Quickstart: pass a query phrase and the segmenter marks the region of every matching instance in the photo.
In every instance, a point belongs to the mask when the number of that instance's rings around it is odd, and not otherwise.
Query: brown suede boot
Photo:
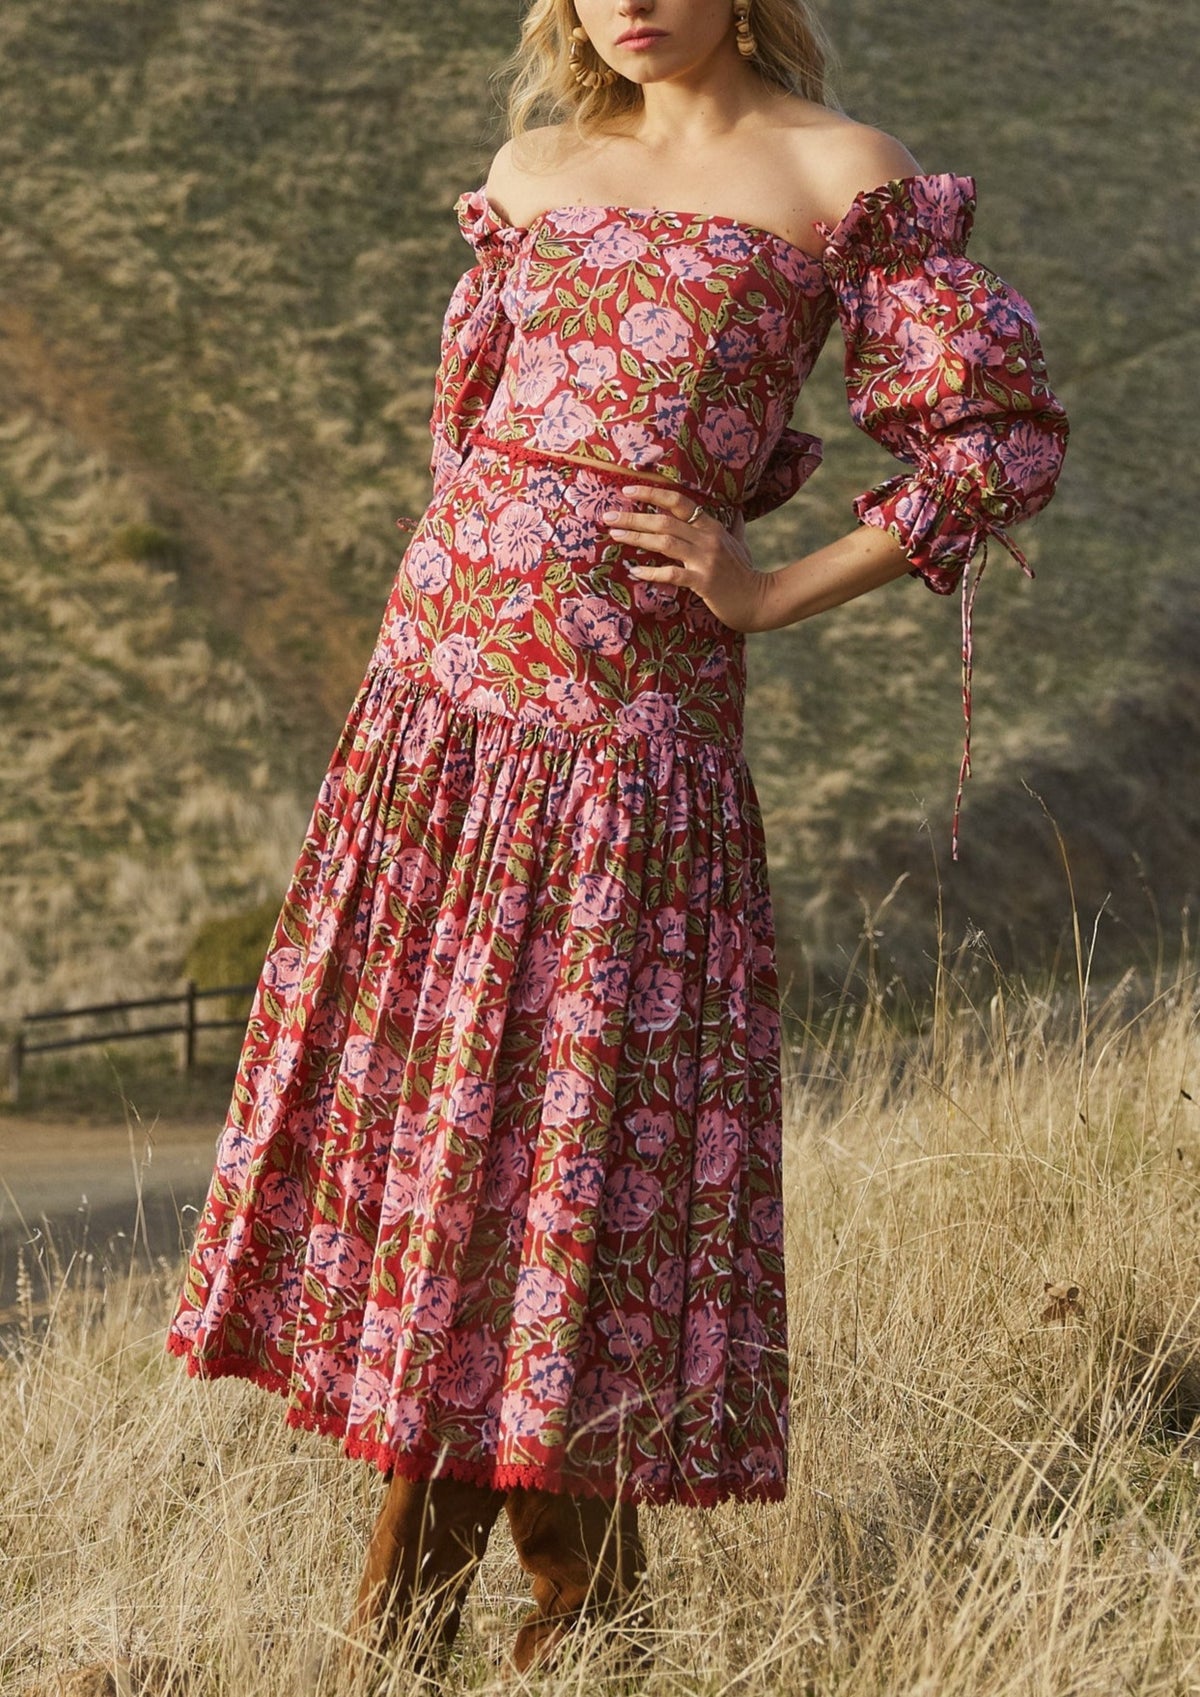
[[[504,1500],[503,1493],[449,1479],[412,1482],[393,1475],[372,1535],[355,1608],[347,1630],[355,1645],[346,1658],[352,1667],[362,1655],[379,1654],[397,1643],[403,1643],[415,1671],[444,1659],[457,1632],[464,1600]]]
[[[645,1596],[645,1558],[634,1504],[529,1490],[510,1490],[505,1505],[519,1561],[533,1577],[532,1591],[537,1607],[519,1629],[511,1656],[518,1672],[551,1663],[563,1639],[579,1621],[611,1622],[630,1660],[642,1660],[648,1655],[649,1603]]]

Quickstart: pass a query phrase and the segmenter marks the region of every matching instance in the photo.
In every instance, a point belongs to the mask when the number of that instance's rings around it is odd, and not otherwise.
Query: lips
[[[659,30],[645,28],[641,28],[627,32],[617,40],[617,45],[647,45],[665,38],[667,32]]]

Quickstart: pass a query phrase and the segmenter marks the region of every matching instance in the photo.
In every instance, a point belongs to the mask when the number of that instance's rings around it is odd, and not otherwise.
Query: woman
[[[448,308],[433,420],[435,493],[403,560],[374,655],[322,791],[263,973],[213,1182],[170,1342],[196,1373],[241,1375],[287,1395],[290,1421],[330,1433],[390,1476],[353,1625],[360,1640],[410,1629],[445,1647],[492,1523],[505,1507],[538,1607],[517,1638],[518,1666],[546,1658],[575,1619],[637,1606],[643,1580],[636,1503],[779,1498],[785,1487],[787,1362],[782,1251],[778,990],[760,814],[741,750],[745,633],[793,623],[910,572],[950,593],[981,542],[1049,500],[1067,437],[1026,302],[963,252],[974,203],[970,178],[923,174],[903,146],[826,105],[819,40],[801,0],[533,0],[517,60],[512,138],[457,212],[477,255]],[[857,500],[852,532],[769,575],[752,568],[743,524],[792,496],[819,462],[819,443],[786,427],[795,398],[835,319],[841,320],[853,417],[911,467]]]

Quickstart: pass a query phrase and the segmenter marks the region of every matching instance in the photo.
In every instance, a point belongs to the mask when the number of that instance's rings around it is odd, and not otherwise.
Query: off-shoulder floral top
[[[590,205],[548,209],[523,228],[507,224],[480,189],[461,196],[455,211],[478,259],[459,281],[446,314],[432,421],[435,487],[453,477],[476,441],[651,473],[752,519],[790,499],[821,462],[821,443],[788,425],[793,406],[836,318],[844,334],[846,387],[853,421],[909,468],[856,498],[859,521],[895,534],[920,578],[938,594],[963,589],[964,709],[968,726],[958,792],[969,769],[971,607],[987,548],[972,579],[966,568],[986,539],[995,537],[1029,571],[1007,528],[1044,507],[1054,490],[1068,438],[1067,415],[1049,385],[1036,320],[1023,295],[966,252],[976,201],[973,177],[945,173],[899,178],[859,195],[835,227],[819,223],[820,258],[769,231],[720,215]]]

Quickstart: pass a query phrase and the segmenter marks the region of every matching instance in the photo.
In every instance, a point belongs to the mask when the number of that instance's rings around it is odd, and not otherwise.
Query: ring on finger
[[[701,504],[697,502],[694,507],[693,511],[684,522],[689,525],[695,522],[698,517],[704,509]]]

